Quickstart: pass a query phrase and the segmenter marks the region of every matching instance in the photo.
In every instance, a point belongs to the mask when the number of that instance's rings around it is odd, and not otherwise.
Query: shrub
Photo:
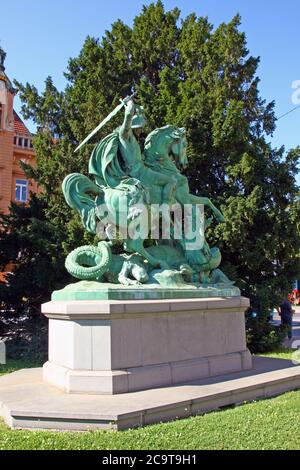
[[[268,318],[260,317],[255,318],[246,318],[246,329],[247,345],[251,353],[262,353],[274,351],[280,347],[286,335],[286,329],[280,326],[276,326],[271,323]]]
[[[6,343],[7,358],[15,360],[23,360],[38,364],[41,364],[47,360],[48,340],[48,322],[42,315],[32,318],[24,312],[24,316],[21,318],[8,318],[2,310],[2,318],[0,317],[0,326],[2,323],[2,329],[0,329],[0,338],[5,339]]]

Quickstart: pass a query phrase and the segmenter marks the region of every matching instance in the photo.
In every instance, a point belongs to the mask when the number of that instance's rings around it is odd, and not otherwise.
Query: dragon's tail
[[[111,264],[112,258],[111,248],[107,242],[102,241],[96,246],[82,246],[72,251],[67,257],[65,262],[65,266],[68,272],[75,278],[83,280],[92,280],[99,281],[103,275],[108,271]]]

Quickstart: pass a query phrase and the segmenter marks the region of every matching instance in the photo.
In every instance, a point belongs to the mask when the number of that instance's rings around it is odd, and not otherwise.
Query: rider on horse
[[[89,167],[89,173],[93,174],[98,184],[105,184],[111,187],[116,187],[122,180],[128,176],[140,181],[142,185],[149,186],[157,186],[162,188],[162,195],[157,202],[171,203],[176,187],[177,180],[175,176],[165,174],[161,172],[153,170],[145,165],[140,147],[139,140],[143,127],[146,122],[143,108],[135,104],[133,100],[126,102],[124,121],[120,128],[102,140],[94,150],[91,157]]]

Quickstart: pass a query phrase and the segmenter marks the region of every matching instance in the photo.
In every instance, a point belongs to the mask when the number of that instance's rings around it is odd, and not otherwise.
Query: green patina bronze
[[[101,140],[94,148],[89,163],[89,178],[77,173],[67,176],[62,185],[65,198],[68,204],[80,214],[82,222],[86,230],[99,236],[100,240],[97,246],[79,247],[67,256],[66,265],[68,272],[81,281],[53,294],[53,299],[110,299],[207,297],[224,295],[229,296],[240,295],[240,292],[218,267],[221,262],[221,253],[217,247],[210,248],[204,233],[212,219],[203,220],[201,245],[195,244],[201,206],[206,206],[219,223],[224,221],[223,216],[209,199],[191,194],[187,178],[179,171],[187,167],[185,129],[169,125],[155,130],[148,135],[142,148],[140,142],[140,135],[145,122],[144,110],[129,97],[121,103],[126,108],[122,126]],[[153,223],[169,225],[169,236],[153,236]],[[186,227],[181,237],[176,236],[178,224]],[[182,212],[179,217],[170,215],[175,208]],[[183,219],[187,206],[190,217]],[[172,209],[166,212],[162,208]]]

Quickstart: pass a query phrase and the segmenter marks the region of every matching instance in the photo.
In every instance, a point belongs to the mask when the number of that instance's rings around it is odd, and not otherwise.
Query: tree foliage
[[[77,216],[70,211],[63,199],[61,185],[63,177],[73,171],[86,173],[88,158],[94,145],[86,145],[81,152],[74,154],[74,147],[119,103],[119,99],[136,90],[139,102],[145,107],[149,130],[170,123],[186,127],[189,145],[188,150],[190,166],[187,172],[192,192],[211,197],[223,211],[226,222],[210,229],[210,240],[220,245],[223,255],[223,268],[231,278],[236,280],[244,295],[251,297],[253,306],[262,313],[276,305],[281,295],[289,289],[292,280],[300,276],[299,254],[300,250],[299,224],[300,206],[294,201],[298,190],[295,178],[300,155],[300,148],[285,151],[284,147],[273,149],[270,139],[276,125],[273,102],[268,104],[260,97],[257,70],[259,59],[249,54],[245,35],[240,29],[240,16],[236,16],[227,24],[223,23],[215,29],[208,19],[192,14],[182,20],[179,10],[166,11],[161,0],[143,8],[131,27],[117,20],[100,40],[88,36],[77,58],[70,59],[66,73],[67,85],[63,92],[57,91],[50,77],[46,79],[45,89],[40,95],[33,85],[17,83],[23,105],[23,117],[33,119],[38,129],[34,142],[37,155],[37,168],[26,167],[27,174],[36,180],[43,190],[42,194],[32,199],[28,208],[13,206],[9,215],[4,220],[8,231],[0,234],[0,253],[2,264],[13,261],[15,268],[7,289],[2,285],[2,296],[11,303],[21,304],[24,297],[35,304],[50,296],[51,289],[67,281],[63,263],[67,251],[87,241]],[[121,116],[117,116],[97,137],[94,143],[120,122]]]

